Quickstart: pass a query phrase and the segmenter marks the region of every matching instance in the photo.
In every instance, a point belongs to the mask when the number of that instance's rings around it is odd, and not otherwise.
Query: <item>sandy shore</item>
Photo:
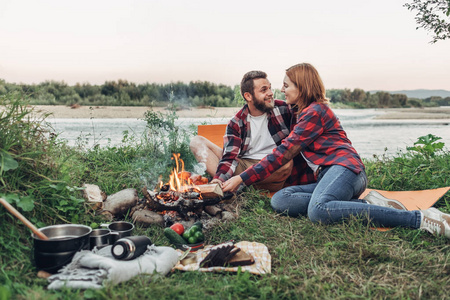
[[[35,111],[39,113],[51,113],[51,118],[136,118],[134,119],[143,118],[146,111],[152,110],[156,112],[169,113],[170,111],[164,108],[160,107],[153,108],[149,107],[123,106],[95,106],[91,107],[87,106],[81,106],[77,108],[72,108],[69,106],[61,106],[39,105],[35,107]],[[240,109],[239,107],[229,108],[224,108],[200,108],[180,110],[176,112],[177,116],[180,118],[230,118]]]
[[[39,105],[35,107],[35,111],[39,113],[51,113],[51,118],[136,118],[134,119],[143,118],[146,111],[151,110],[158,112],[166,113],[170,112],[167,109],[159,107],[155,108],[146,107],[124,106],[81,106],[77,108],[72,108],[69,106],[61,106]],[[379,109],[385,113],[377,116],[376,119],[421,119],[450,120],[450,108],[409,108],[405,109]],[[218,108],[196,108],[181,110],[177,111],[177,116],[181,118],[231,118],[241,107],[234,107],[228,108],[220,107]]]
[[[435,108],[417,108],[395,109],[382,109],[386,113],[375,118],[380,119],[424,119],[445,120],[450,120],[450,108],[446,107],[445,108],[439,107],[440,108],[433,107]]]

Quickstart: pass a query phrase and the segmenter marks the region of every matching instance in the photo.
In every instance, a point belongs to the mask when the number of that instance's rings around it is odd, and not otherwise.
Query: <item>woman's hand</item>
[[[240,184],[243,182],[241,177],[238,175],[232,177],[223,183],[222,186],[223,191],[225,192],[229,191],[232,192],[236,191]]]

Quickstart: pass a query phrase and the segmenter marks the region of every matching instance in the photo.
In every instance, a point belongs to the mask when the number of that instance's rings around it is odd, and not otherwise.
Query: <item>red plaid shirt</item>
[[[250,185],[256,182],[263,180],[269,176],[281,166],[298,155],[301,151],[305,157],[313,163],[321,166],[340,165],[349,169],[358,174],[365,168],[359,156],[349,140],[338,119],[331,109],[327,105],[314,102],[302,111],[298,118],[293,130],[287,138],[280,145],[258,163],[249,168],[240,175],[246,185]]]
[[[246,104],[230,121],[227,126],[224,141],[223,156],[219,163],[214,179],[218,178],[222,181],[226,181],[227,179],[231,178],[238,164],[237,158],[239,158],[246,153],[249,145],[251,134],[250,126],[247,120],[249,112],[248,106]],[[268,120],[268,129],[276,145],[280,145],[282,140],[289,135],[291,125],[294,116],[286,103],[281,100],[275,100],[274,102],[275,106],[272,112],[267,113]]]

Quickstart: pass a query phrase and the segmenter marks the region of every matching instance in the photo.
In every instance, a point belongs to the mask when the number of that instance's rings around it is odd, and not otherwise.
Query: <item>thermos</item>
[[[122,238],[116,241],[113,245],[111,249],[112,254],[115,259],[122,260],[131,260],[140,256],[146,251],[148,246],[152,244],[151,240],[146,236],[130,236],[128,237]]]

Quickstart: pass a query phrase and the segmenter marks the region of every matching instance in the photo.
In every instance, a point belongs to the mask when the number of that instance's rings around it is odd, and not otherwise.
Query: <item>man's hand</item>
[[[209,182],[212,184],[212,183],[216,183],[219,184],[220,187],[222,187],[223,183],[222,181],[216,178],[217,179],[213,179]]]
[[[232,192],[236,191],[240,184],[243,182],[241,177],[238,175],[232,177],[223,183],[222,186],[223,192],[227,192],[228,191]]]

